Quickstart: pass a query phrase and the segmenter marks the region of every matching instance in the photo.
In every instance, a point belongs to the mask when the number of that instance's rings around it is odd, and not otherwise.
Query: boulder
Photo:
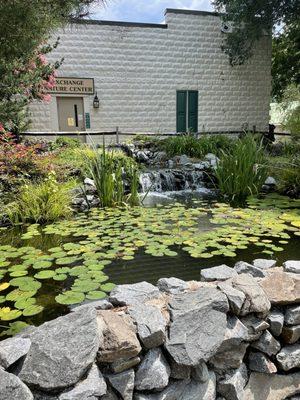
[[[171,372],[170,377],[174,379],[181,380],[185,380],[190,378],[192,369],[190,366],[185,366],[178,364],[170,357],[169,364],[170,364]]]
[[[300,373],[296,373],[287,375],[267,374],[252,372],[249,381],[245,389],[245,393],[244,400],[282,400],[294,394],[299,392],[300,388]]]
[[[185,387],[181,395],[178,397],[178,400],[214,400],[216,397],[216,377],[213,371],[209,371],[209,379],[205,383],[201,383],[196,381],[192,381],[187,385]],[[176,396],[175,399],[177,400]]]
[[[84,180],[84,184],[87,185],[89,185],[95,187],[95,183],[94,180],[93,180],[89,178],[85,178]]]
[[[265,331],[257,341],[253,342],[251,346],[254,348],[259,350],[265,353],[270,356],[276,355],[279,351],[281,347],[279,342],[273,337],[269,331]]]
[[[281,334],[284,322],[284,317],[283,313],[277,310],[272,310],[268,316],[267,320],[270,325],[270,330],[273,335],[277,337],[278,336]]]
[[[178,163],[180,165],[186,165],[191,163],[190,159],[187,155],[183,154],[184,155],[179,156]]]
[[[263,270],[275,267],[276,264],[276,260],[264,259],[257,259],[253,260],[253,266]]]
[[[211,167],[216,168],[219,161],[219,159],[216,155],[212,153],[208,153],[204,158],[206,160],[210,163]]]
[[[236,263],[234,267],[235,270],[238,274],[247,273],[253,276],[254,277],[264,277],[266,276],[266,272],[261,269],[254,266],[253,265],[243,261],[240,261]]]
[[[282,348],[281,351],[277,354],[276,358],[279,364],[280,368],[284,370],[284,371],[288,371],[293,368],[299,368],[300,366],[300,344],[298,343],[299,344],[295,344]]]
[[[4,367],[4,370],[8,368],[18,360],[22,357],[26,355],[30,349],[31,343],[30,339],[26,338],[16,337],[12,337],[14,338],[9,338],[0,342],[0,366]]]
[[[257,281],[251,276],[246,274],[241,274],[234,278],[233,277],[232,283],[233,287],[243,292],[246,298],[241,311],[240,315],[247,315],[248,313],[255,312],[260,313],[263,315],[267,315],[271,307],[270,302],[263,289],[259,285]]]
[[[219,282],[218,287],[227,297],[229,304],[231,310],[234,314],[239,315],[246,297],[244,293],[234,288],[229,284],[225,282]]]
[[[160,296],[159,289],[151,284],[146,282],[141,282],[141,283],[121,285],[117,286],[111,291],[110,295],[109,300],[113,305],[118,306],[126,306],[143,303],[146,301]]]
[[[291,304],[300,302],[300,275],[291,273],[289,273],[278,270],[271,273],[260,281],[259,284],[266,294],[271,303],[280,305]]]
[[[169,305],[172,319],[166,344],[166,348],[176,363],[188,366],[194,366],[198,365],[200,361],[206,361],[214,355],[224,340],[225,332],[227,326],[226,313],[229,308],[227,299],[225,295],[216,289],[212,288],[203,288],[196,291],[174,296]]]
[[[266,180],[264,184],[270,186],[276,186],[277,184],[276,179],[270,176],[266,179]]]
[[[265,330],[269,328],[269,324],[265,321],[259,318],[254,314],[249,314],[246,316],[241,318],[241,322],[246,326],[248,330],[248,334],[246,340],[250,342],[258,340],[262,334],[264,330]]]
[[[285,326],[283,329],[281,337],[283,341],[287,344],[293,344],[297,342],[300,338],[300,323],[299,325],[289,326]]]
[[[108,375],[107,377],[111,385],[121,396],[123,400],[132,400],[133,397],[134,385],[135,374],[133,369],[126,371],[119,374],[113,375]]]
[[[285,323],[288,325],[296,325],[300,324],[300,305],[295,306],[287,307],[286,310],[284,318]]]
[[[168,384],[171,371],[170,367],[165,358],[161,350],[158,348],[156,349],[149,350],[142,362],[139,366],[136,372],[135,383],[135,387],[137,390],[144,391],[148,390],[159,391],[163,390]]]
[[[248,347],[249,347],[249,343],[242,342],[239,346],[235,346],[226,350],[221,351],[223,352],[218,352],[215,356],[210,359],[209,364],[211,366],[218,372],[228,371],[228,369],[235,369],[239,368],[242,363]]]
[[[7,372],[0,368],[0,400],[32,400],[34,399],[32,394],[28,387],[16,376]]]
[[[178,293],[183,292],[189,288],[189,284],[184,281],[177,278],[171,277],[173,278],[162,278],[158,280],[157,285],[160,291],[167,293],[173,294],[177,294]]]
[[[134,396],[134,400],[177,400],[181,399],[183,400],[182,395],[186,387],[190,382],[190,380],[181,380],[183,381],[173,382],[166,388],[161,392],[156,394],[146,394],[138,393]]]
[[[220,280],[221,281],[229,279],[235,277],[233,276],[237,276],[237,272],[232,268],[231,268],[224,264],[222,264],[222,265],[205,269],[202,269],[200,272],[201,276],[201,280],[209,282],[210,281]]]
[[[208,368],[205,362],[200,362],[198,366],[194,367],[192,373],[192,377],[195,381],[203,383],[207,382],[209,380],[210,376]]]
[[[108,310],[113,308],[113,306],[108,300],[104,299],[102,300],[100,300],[92,301],[88,303],[73,307],[71,310],[71,312],[76,312],[82,310],[82,309],[93,308],[96,310]]]
[[[264,354],[260,352],[250,352],[249,355],[249,361],[248,366],[251,371],[254,371],[268,374],[272,374],[277,372],[277,369],[274,363]]]
[[[99,335],[96,316],[96,311],[93,309],[88,309],[69,314],[46,323],[35,329],[29,336],[32,344],[19,373],[19,378],[27,384],[46,391],[58,391],[75,384],[82,378],[94,362],[99,345]]]
[[[107,386],[105,381],[103,377],[96,364],[93,364],[87,376],[84,380],[80,382],[72,389],[64,393],[59,396],[59,400],[97,400],[101,396],[105,395],[107,391]]]
[[[103,340],[100,344],[99,350],[97,354],[97,359],[99,363],[114,362],[121,359],[129,359],[137,356],[141,352],[141,347],[136,335],[136,329],[129,316],[122,314],[121,315],[111,310],[105,311],[98,311],[98,317],[97,319],[99,328],[103,336]]]
[[[158,347],[164,343],[166,335],[166,322],[163,316],[158,308],[154,306],[142,304],[136,304],[128,309],[129,314],[135,322],[137,329],[138,336],[140,340],[147,349]]]
[[[284,263],[283,266],[286,272],[288,272],[300,274],[300,260],[289,260]]]
[[[124,371],[134,367],[140,363],[141,361],[140,357],[132,357],[134,358],[126,359],[120,359],[114,362],[110,365],[111,369],[114,373],[120,373]]]
[[[244,363],[236,370],[231,371],[228,373],[226,373],[225,378],[219,381],[217,387],[218,393],[222,395],[227,399],[234,400],[244,400],[244,388],[247,382],[248,376],[247,369]]]

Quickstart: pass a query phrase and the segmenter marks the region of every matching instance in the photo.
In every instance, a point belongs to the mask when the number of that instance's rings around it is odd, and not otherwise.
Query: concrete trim
[[[165,15],[170,14],[187,14],[192,15],[211,16],[215,16],[219,17],[223,15],[225,15],[221,13],[208,11],[193,10],[183,9],[177,9],[167,8],[165,11]]]
[[[86,19],[71,19],[71,23],[79,24],[92,25],[97,25],[118,26],[131,27],[146,28],[150,28],[167,29],[169,25],[165,24],[145,23],[139,22],[135,22],[115,21],[98,20]]]

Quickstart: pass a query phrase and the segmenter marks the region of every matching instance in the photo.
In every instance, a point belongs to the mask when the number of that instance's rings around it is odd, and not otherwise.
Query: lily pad
[[[99,291],[90,291],[92,292],[87,293],[86,298],[90,300],[97,300],[102,299],[108,296],[107,295],[105,292]]]
[[[12,309],[9,307],[3,307],[5,308],[0,308],[0,320],[4,321],[8,321],[13,320],[19,318],[22,314],[23,313],[19,310]]]
[[[67,291],[55,297],[56,302],[60,304],[67,305],[71,305],[80,303],[84,301],[85,297],[83,293],[79,292],[69,291]]]
[[[23,310],[23,316],[27,317],[29,316],[33,316],[37,314],[38,314],[43,311],[44,307],[39,305],[31,305],[29,306]]]
[[[55,271],[51,270],[44,270],[42,271],[41,271],[34,275],[35,278],[38,279],[49,279],[53,277],[54,275],[55,277]]]

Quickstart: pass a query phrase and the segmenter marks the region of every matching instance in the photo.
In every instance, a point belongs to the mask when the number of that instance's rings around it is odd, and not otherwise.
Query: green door
[[[198,132],[198,91],[188,91],[188,123],[187,130],[195,133]]]
[[[186,132],[187,118],[187,92],[185,91],[177,91],[177,132]]]

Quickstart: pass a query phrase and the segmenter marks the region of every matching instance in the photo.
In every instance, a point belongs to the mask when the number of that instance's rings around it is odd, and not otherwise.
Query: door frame
[[[81,100],[82,104],[83,126],[83,130],[81,131],[86,131],[85,116],[85,106],[84,97],[82,96],[77,96],[67,95],[65,96],[55,96],[56,100],[57,117],[58,129],[59,132],[67,132],[60,129],[60,112],[59,107],[60,99],[72,99]],[[74,131],[78,130],[76,126],[74,127]]]

